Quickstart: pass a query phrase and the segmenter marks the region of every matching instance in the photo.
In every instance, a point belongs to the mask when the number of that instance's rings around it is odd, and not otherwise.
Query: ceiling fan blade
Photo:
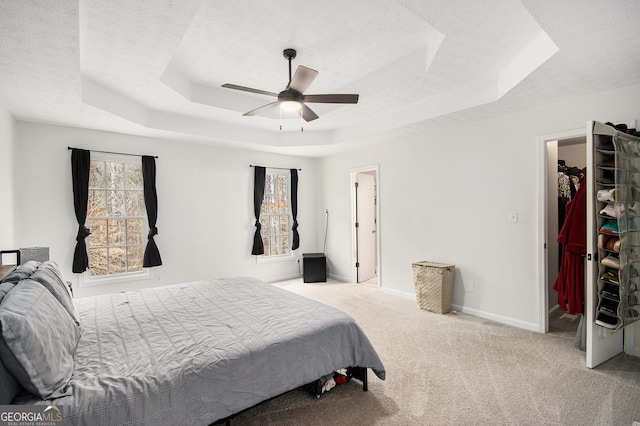
[[[261,113],[277,106],[280,104],[280,100],[267,104],[255,109],[243,114],[243,116],[253,116]]]
[[[288,87],[290,89],[292,89],[300,93],[303,93],[315,79],[318,75],[318,71],[312,69],[301,65],[299,65]]]
[[[301,103],[301,107],[298,111],[298,113],[305,121],[309,122],[319,118],[319,117],[316,113],[303,103]]]
[[[277,97],[278,95],[277,93],[251,88],[227,83],[222,85],[222,87],[237,90],[253,93],[260,94]]]
[[[303,101],[313,103],[328,103],[351,104],[356,104],[359,99],[359,94],[311,94],[309,95],[303,95]]]

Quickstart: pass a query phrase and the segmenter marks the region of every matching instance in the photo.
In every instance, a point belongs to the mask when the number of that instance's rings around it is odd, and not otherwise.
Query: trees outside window
[[[146,214],[144,201],[142,168],[141,164],[118,161],[108,161],[92,160],[90,167],[87,221],[91,234],[87,239],[89,255],[89,276],[99,277],[138,272],[142,271],[145,237],[145,218]]]
[[[280,173],[267,171],[266,176],[264,197],[260,215],[261,231],[264,247],[264,257],[272,257],[290,255],[290,191],[290,178],[288,172],[284,173]]]

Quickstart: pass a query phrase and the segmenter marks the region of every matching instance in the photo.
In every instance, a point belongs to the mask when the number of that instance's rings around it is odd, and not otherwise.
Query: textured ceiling
[[[80,0],[0,0],[0,102],[18,119],[165,138],[311,156],[325,155],[376,141],[398,139],[435,125],[482,118],[557,100],[640,83],[640,2],[636,0],[565,0],[558,2],[527,0],[351,0],[300,1],[290,0],[237,1],[209,0]],[[283,90],[288,80],[287,62],[281,54],[284,48],[296,48],[299,54],[293,63],[318,70],[320,74],[305,93],[360,93],[358,105],[311,105],[321,118],[308,123],[274,109],[268,116],[244,117],[242,113],[273,101],[270,97],[220,88],[224,82],[275,92]]]

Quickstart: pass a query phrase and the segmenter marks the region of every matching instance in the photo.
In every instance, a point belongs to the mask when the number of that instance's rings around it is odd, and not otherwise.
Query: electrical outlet
[[[517,223],[518,221],[518,212],[516,211],[509,211],[508,214],[508,219],[509,223]]]
[[[160,275],[158,274],[155,275],[155,280],[158,281],[162,280],[161,279]]]
[[[475,285],[474,281],[465,281],[465,283],[464,285],[467,292],[474,292],[475,286]]]
[[[328,208],[326,208],[325,211],[326,214],[330,214],[330,209]]]

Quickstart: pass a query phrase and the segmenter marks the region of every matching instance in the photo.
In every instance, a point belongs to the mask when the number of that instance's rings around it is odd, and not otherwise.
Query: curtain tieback
[[[148,239],[150,239],[154,237],[154,236],[158,234],[158,232],[157,227],[151,227],[148,234]]]
[[[293,231],[296,231],[298,227],[298,224],[297,220],[294,220],[292,228]]]
[[[85,240],[91,233],[90,229],[83,225],[79,226],[77,236],[75,240],[79,242]]]
[[[255,224],[255,226],[259,232],[261,229],[261,223],[258,221],[256,221]]]

